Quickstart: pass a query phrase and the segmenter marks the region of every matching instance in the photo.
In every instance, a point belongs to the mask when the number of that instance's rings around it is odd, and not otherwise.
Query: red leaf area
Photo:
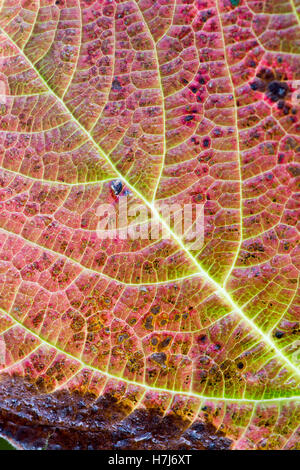
[[[0,15],[0,432],[24,449],[299,449],[299,278],[299,143],[300,55],[299,0],[3,0]],[[101,238],[97,232],[100,217],[96,209],[104,203],[118,211],[121,196],[126,196],[129,209],[138,206],[150,212],[151,221],[160,220],[169,235],[155,239]],[[163,204],[189,204],[199,201],[204,205],[204,234],[202,247],[192,249],[160,213]],[[135,227],[136,218],[128,219],[128,227]]]

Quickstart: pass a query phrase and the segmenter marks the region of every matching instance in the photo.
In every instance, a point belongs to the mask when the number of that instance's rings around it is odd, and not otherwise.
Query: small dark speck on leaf
[[[207,336],[205,335],[201,335],[200,337],[199,335],[199,339],[198,337],[199,341],[201,341],[203,343],[205,343],[207,338]]]
[[[118,79],[116,78],[115,78],[112,83],[112,90],[116,91],[120,91],[122,88],[122,87]]]
[[[288,87],[286,83],[284,83],[276,81],[272,81],[268,86],[267,96],[269,97],[271,101],[275,102],[285,97],[288,91]]]
[[[152,359],[157,363],[164,367],[165,366],[165,362],[167,358],[166,354],[162,352],[160,353],[155,353],[151,355],[151,359]]]
[[[111,188],[113,191],[115,195],[119,195],[121,193],[123,186],[121,181],[119,180],[115,180],[111,182]]]
[[[152,314],[157,315],[160,311],[160,306],[158,305],[154,306],[151,308],[151,313],[154,313]]]
[[[259,89],[259,83],[257,82],[254,82],[250,83],[250,85],[251,89],[255,91]]]

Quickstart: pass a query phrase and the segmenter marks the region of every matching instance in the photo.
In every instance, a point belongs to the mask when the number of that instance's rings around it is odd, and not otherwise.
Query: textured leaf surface
[[[1,431],[26,448],[172,448],[293,449],[299,445],[299,285],[299,123],[300,37],[298,0],[136,0],[3,0],[0,12],[0,77],[1,81],[0,132],[1,165],[0,186],[0,403]],[[130,205],[141,204],[149,209],[155,221],[162,203],[205,202],[205,235],[203,248],[191,251],[169,226],[170,239],[154,240],[101,240],[97,235],[97,207],[102,203],[117,205],[119,196],[127,194]],[[123,181],[119,195],[113,189],[114,180]]]

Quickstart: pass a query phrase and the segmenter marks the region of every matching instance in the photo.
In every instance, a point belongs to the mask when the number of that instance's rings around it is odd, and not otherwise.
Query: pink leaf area
[[[299,291],[300,19],[300,0],[2,0],[0,12],[0,433],[22,449],[183,449],[284,450],[299,449],[300,296]],[[179,232],[178,207],[201,207],[201,244],[191,244],[191,231]],[[122,227],[104,238],[99,228],[107,216],[107,225],[118,219]],[[151,227],[158,226],[157,236],[140,236]],[[165,215],[164,207],[176,208],[173,219]],[[128,214],[124,220],[123,203]]]

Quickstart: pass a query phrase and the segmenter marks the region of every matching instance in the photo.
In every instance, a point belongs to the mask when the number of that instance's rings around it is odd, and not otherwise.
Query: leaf
[[[0,448],[1,452],[3,450],[15,450],[15,448],[6,440],[0,437]]]
[[[299,141],[299,1],[212,0],[182,1],[48,0],[4,0],[1,8],[0,131],[1,160],[0,389],[1,432],[23,448],[104,449],[295,449],[299,444],[297,428],[299,421],[299,236],[298,229]],[[97,209],[102,203],[116,208],[121,197],[126,195],[129,209],[147,210],[164,231],[158,239],[101,239],[97,230],[100,219]],[[204,244],[196,250],[161,213],[162,204],[190,204],[204,202]],[[133,232],[138,220],[133,216],[127,224]]]

